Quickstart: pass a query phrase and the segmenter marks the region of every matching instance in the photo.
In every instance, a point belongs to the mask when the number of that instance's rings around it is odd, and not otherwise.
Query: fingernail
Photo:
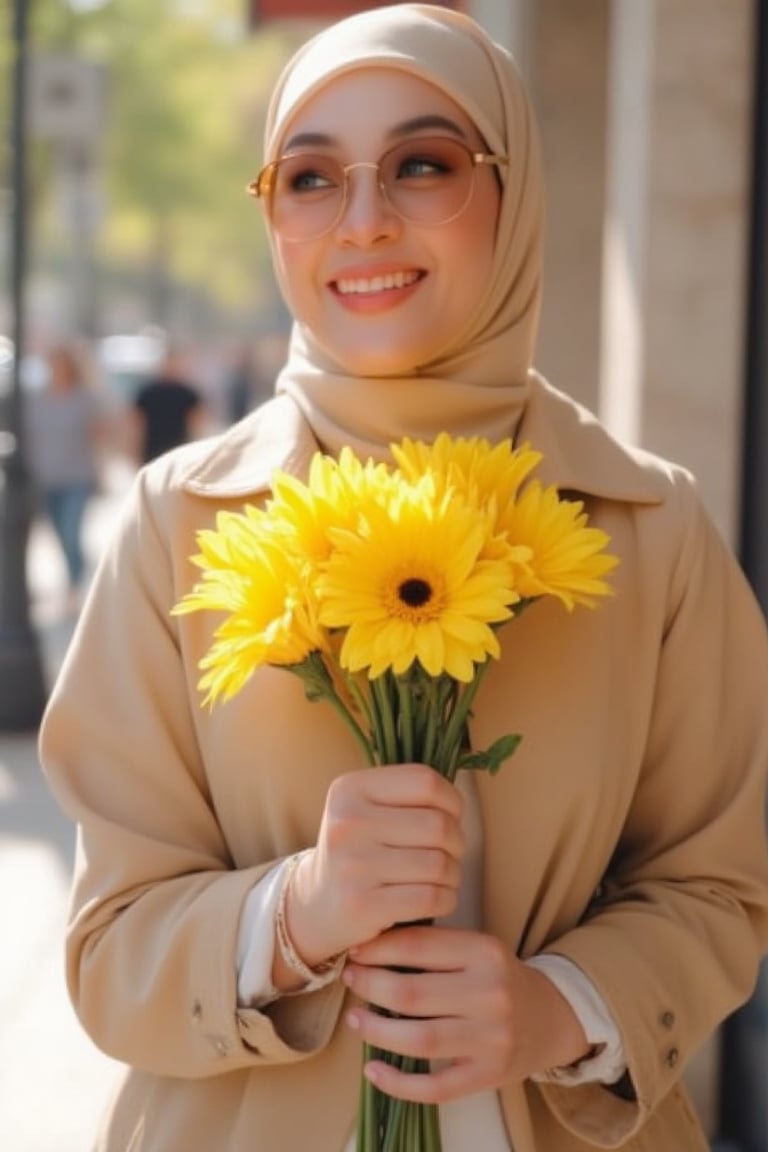
[[[356,1031],[360,1029],[360,1022],[358,1016],[353,1012],[348,1012],[346,1015],[346,1022],[349,1028]]]

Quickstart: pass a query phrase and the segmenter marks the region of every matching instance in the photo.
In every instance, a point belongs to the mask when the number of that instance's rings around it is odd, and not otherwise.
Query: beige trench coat
[[[637,1099],[626,1100],[601,1086],[505,1085],[500,1095],[515,1152],[571,1152],[619,1146],[647,1152],[703,1152],[707,1145],[678,1080],[688,1058],[729,1012],[750,995],[768,935],[768,872],[763,812],[768,746],[768,650],[764,620],[739,570],[707,519],[688,473],[655,458],[618,447],[585,411],[538,379],[518,437],[544,452],[539,476],[583,497],[593,522],[607,529],[621,561],[614,580],[617,595],[592,612],[540,601],[502,634],[503,653],[483,684],[472,725],[476,747],[512,730],[524,733],[522,747],[496,778],[478,778],[485,836],[484,925],[523,957],[544,950],[566,955],[590,975],[620,1026]],[[68,986],[81,1021],[98,1046],[132,1068],[110,1111],[98,1149],[120,1152],[339,1152],[353,1127],[360,1067],[359,1043],[342,1022],[343,987],[281,1000],[264,1012],[236,1008],[236,941],[240,909],[252,884],[279,858],[315,841],[327,786],[336,774],[360,767],[359,751],[328,706],[306,703],[298,677],[265,668],[236,699],[209,712],[200,707],[197,663],[212,638],[212,613],[172,619],[168,610],[194,582],[195,531],[213,523],[216,510],[262,496],[275,465],[302,474],[316,445],[290,399],[279,397],[215,439],[173,452],[140,472],[97,578],[45,716],[40,743],[45,770],[61,805],[80,826],[68,945]]]

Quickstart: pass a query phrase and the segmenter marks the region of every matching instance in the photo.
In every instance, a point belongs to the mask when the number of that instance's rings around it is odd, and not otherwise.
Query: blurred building
[[[697,474],[706,501],[725,535],[737,543],[750,203],[756,5],[750,0],[548,0],[468,0],[466,8],[488,28],[506,37],[527,76],[541,121],[548,205],[544,308],[539,360],[543,373],[602,414],[621,435],[683,462]]]

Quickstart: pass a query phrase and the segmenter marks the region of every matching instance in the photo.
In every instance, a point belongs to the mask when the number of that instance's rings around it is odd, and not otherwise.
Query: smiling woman
[[[506,155],[490,153],[472,120],[449,96],[418,76],[376,68],[346,73],[308,97],[295,111],[288,130],[270,145],[267,165],[252,187],[259,192],[269,217],[277,274],[290,307],[334,359],[364,376],[402,376],[420,364],[437,360],[460,335],[471,309],[490,282],[495,243],[494,228],[499,202],[498,168],[506,165]]]
[[[707,1143],[679,1081],[689,1057],[750,992],[768,941],[768,857],[763,817],[768,746],[768,643],[763,618],[739,568],[707,516],[688,471],[624,444],[534,368],[541,287],[543,200],[537,134],[529,102],[511,56],[469,18],[438,5],[402,3],[353,16],[321,32],[298,50],[277,82],[267,117],[263,169],[250,188],[261,205],[278,281],[295,322],[272,398],[219,436],[174,450],[138,471],[41,726],[41,757],[55,794],[77,825],[80,844],[67,940],[69,991],[94,1042],[128,1066],[98,1141],[103,1152],[276,1152],[397,1152],[584,1152],[609,1147],[705,1152]]]

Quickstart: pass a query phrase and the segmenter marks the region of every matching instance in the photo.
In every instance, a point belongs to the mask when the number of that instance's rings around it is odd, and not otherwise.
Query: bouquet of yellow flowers
[[[215,529],[198,532],[199,553],[191,558],[203,577],[173,609],[175,615],[208,609],[225,614],[200,665],[204,705],[235,696],[261,665],[278,665],[302,678],[308,699],[329,701],[355,735],[369,764],[423,761],[452,781],[462,768],[496,771],[518,746],[520,735],[505,735],[487,749],[472,749],[467,736],[471,705],[491,659],[500,657],[499,628],[541,596],[556,596],[569,611],[612,591],[605,579],[618,560],[606,552],[608,534],[588,525],[582,502],[561,499],[556,489],[529,478],[542,456],[526,444],[515,450],[509,440],[493,446],[483,438],[455,439],[441,433],[432,445],[407,439],[392,446],[393,466],[361,461],[345,448],[337,461],[317,452],[306,483],[280,471],[274,475],[272,494],[263,507],[246,506],[242,512],[219,512]],[[391,1099],[362,1078],[357,1152],[441,1152],[436,1106]],[[427,1071],[427,1062],[365,1047],[364,1060],[385,1059],[408,1071]]]

